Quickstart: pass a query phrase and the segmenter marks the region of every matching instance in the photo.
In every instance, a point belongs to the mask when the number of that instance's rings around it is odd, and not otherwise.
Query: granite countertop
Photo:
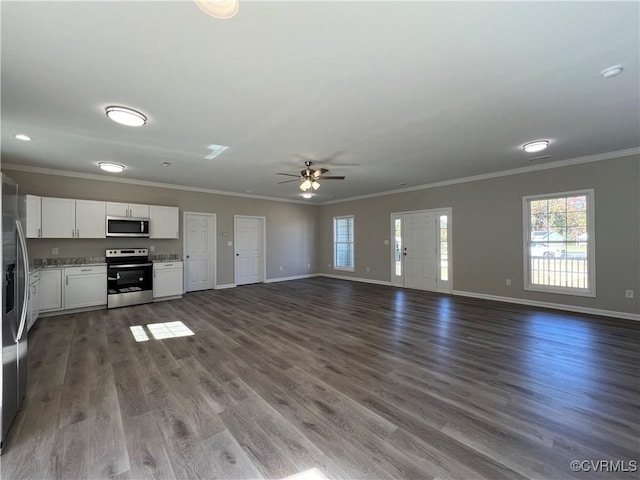
[[[103,255],[102,257],[70,257],[40,258],[35,258],[30,260],[29,270],[33,271],[46,268],[58,268],[80,266],[102,266],[107,265],[106,259]],[[153,254],[149,256],[149,260],[153,262],[169,262],[173,261],[178,262],[182,262],[182,255],[176,254]]]
[[[40,258],[35,258],[30,260],[30,271],[46,268],[56,268],[78,266],[102,266],[106,265],[106,260],[104,256],[100,257],[70,257]]]

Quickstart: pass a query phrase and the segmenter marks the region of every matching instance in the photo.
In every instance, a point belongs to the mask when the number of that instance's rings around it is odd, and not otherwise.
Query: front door
[[[214,288],[213,270],[214,266],[214,254],[213,245],[215,216],[202,214],[190,213],[185,213],[185,291],[192,291],[210,289]]]
[[[241,285],[262,282],[262,266],[263,224],[263,219],[254,217],[236,217],[236,285]]]
[[[437,287],[437,255],[435,229],[435,213],[414,213],[404,215],[403,230],[404,280],[404,287],[411,288],[436,291]]]

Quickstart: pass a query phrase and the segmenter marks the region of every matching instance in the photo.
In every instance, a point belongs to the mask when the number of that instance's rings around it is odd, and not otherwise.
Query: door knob
[[[239,253],[236,253],[236,256],[239,256]]]

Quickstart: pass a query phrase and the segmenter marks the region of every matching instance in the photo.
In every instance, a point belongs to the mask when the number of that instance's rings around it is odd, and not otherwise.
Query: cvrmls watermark
[[[570,466],[571,470],[575,472],[597,472],[595,473],[612,472],[622,473],[631,472],[636,472],[638,469],[637,460],[620,460],[602,459],[600,460],[575,460],[571,461]]]

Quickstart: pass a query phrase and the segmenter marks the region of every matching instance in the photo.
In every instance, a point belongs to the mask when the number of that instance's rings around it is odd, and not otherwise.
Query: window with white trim
[[[343,216],[339,217],[334,217],[333,221],[334,225],[334,269],[341,270],[354,271],[354,216]]]
[[[524,226],[525,289],[546,292],[588,296],[595,296],[594,219],[594,190],[579,191],[523,197]]]

